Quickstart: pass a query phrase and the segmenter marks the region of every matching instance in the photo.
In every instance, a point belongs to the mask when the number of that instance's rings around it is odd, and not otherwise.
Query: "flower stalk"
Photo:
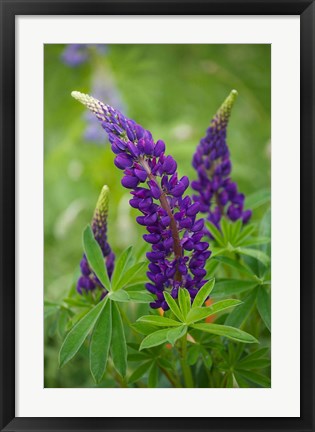
[[[206,283],[204,266],[211,253],[208,249],[208,242],[202,241],[204,224],[203,219],[197,219],[200,207],[200,203],[193,203],[190,197],[184,195],[189,185],[189,180],[186,175],[179,179],[177,171],[177,163],[171,156],[165,154],[165,144],[162,140],[154,141],[151,133],[132,120],[125,117],[122,113],[90,96],[77,92],[72,92],[72,96],[90,109],[97,116],[108,136],[112,150],[116,156],[114,162],[116,166],[125,172],[121,182],[124,187],[131,190],[132,197],[129,202],[131,206],[139,210],[143,214],[135,219],[138,223],[146,227],[148,233],[143,236],[144,240],[151,245],[151,251],[146,255],[150,263],[147,275],[150,281],[146,285],[147,290],[156,296],[156,300],[149,305],[154,308],[161,308],[167,311],[169,307],[164,297],[164,292],[169,291],[173,298],[177,298],[180,289],[186,288],[193,300],[201,287]]]

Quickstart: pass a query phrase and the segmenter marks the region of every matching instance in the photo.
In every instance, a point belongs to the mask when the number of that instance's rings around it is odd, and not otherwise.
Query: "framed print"
[[[1,430],[227,430],[293,430],[314,431],[314,304],[313,300],[314,86],[314,2],[209,1],[203,2],[24,2],[2,1],[1,6],[1,345]]]

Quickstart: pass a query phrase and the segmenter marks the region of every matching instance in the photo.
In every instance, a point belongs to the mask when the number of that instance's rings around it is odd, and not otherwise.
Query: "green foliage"
[[[124,250],[116,261],[115,266],[111,281],[112,283],[112,290],[115,291],[119,288],[120,287],[118,286],[123,284],[119,284],[123,274],[124,274],[126,268],[131,257],[132,249],[132,247],[128,247],[125,251]]]
[[[89,224],[83,232],[83,245],[85,253],[91,269],[92,269],[97,277],[101,282],[105,288],[109,291],[111,287],[110,281],[108,276],[106,267],[104,264],[104,260],[103,256],[102,251],[99,245],[95,240],[93,232]]]
[[[179,290],[178,303],[167,293],[165,293],[165,298],[171,310],[177,319],[171,319],[165,316],[146,316],[138,318],[138,322],[144,324],[144,329],[146,324],[162,327],[168,327],[162,330],[154,330],[145,337],[141,344],[140,349],[150,348],[154,346],[160,345],[168,341],[174,344],[176,340],[183,336],[186,338],[186,332],[189,327],[195,329],[225,337],[245,343],[257,343],[257,339],[243,331],[229,326],[214,324],[194,324],[210,316],[232,307],[238,306],[241,302],[237,300],[232,299],[220,301],[209,307],[204,307],[196,306],[201,300],[206,298],[213,287],[214,281],[210,283],[208,283],[203,292],[200,291],[200,297],[195,299],[196,303],[192,305],[186,301],[188,291],[182,288]],[[177,327],[178,328],[170,330],[170,327]],[[180,292],[187,291],[187,294]]]
[[[61,367],[65,365],[78,351],[84,342],[86,338],[93,328],[105,305],[106,301],[105,300],[96,306],[81,318],[77,324],[73,327],[67,335],[61,348],[59,356],[59,362]]]
[[[206,222],[207,227],[212,235],[216,243],[215,248],[214,246],[212,256],[231,254],[231,253],[248,256],[252,257],[260,261],[263,265],[268,266],[270,259],[268,255],[263,251],[252,248],[258,245],[270,243],[270,238],[266,237],[254,237],[251,235],[255,232],[255,227],[252,223],[242,228],[240,221],[234,222],[229,221],[225,218],[222,218],[221,223],[221,231],[210,222]]]
[[[211,324],[194,324],[191,326],[195,329],[221,336],[223,336],[236,341],[246,343],[258,343],[257,339],[245,332],[239,329],[232,327],[223,325]]]
[[[192,309],[202,306],[206,300],[209,296],[214,287],[215,283],[215,279],[213,278],[205,283],[201,289],[198,292],[194,300],[192,305]]]
[[[106,368],[110,346],[112,338],[112,327],[115,328],[114,323],[112,323],[112,301],[106,301],[106,304],[103,309],[94,327],[91,339],[90,346],[90,367],[92,375],[94,379],[97,383],[101,381]]]
[[[60,61],[61,45],[46,45],[45,50],[45,296],[51,300],[45,302],[45,387],[181,387],[187,385],[180,361],[185,354],[196,387],[270,387],[270,279],[270,189],[268,145],[270,134],[270,74],[266,73],[270,65],[270,47],[262,45],[189,45],[150,46],[149,52],[146,45],[110,46],[108,56],[72,70]],[[199,292],[190,308],[185,290],[181,290],[181,296],[164,316],[178,324],[162,326],[143,321],[134,322],[140,317],[160,317],[147,306],[153,297],[145,289],[147,262],[145,255],[148,245],[140,240],[144,229],[135,223],[136,210],[128,207],[129,194],[120,186],[121,174],[114,166],[109,144],[94,145],[83,140],[85,119],[81,108],[68,97],[73,87],[87,92],[97,64],[110,70],[126,105],[124,112],[152,131],[155,139],[164,139],[169,153],[177,160],[180,175],[187,174],[192,181],[196,175],[191,165],[192,152],[203,135],[211,117],[230,89],[236,87],[239,92],[238,107],[231,118],[228,137],[233,165],[232,178],[246,195],[245,206],[254,210],[252,224],[242,228],[240,223],[225,223],[217,236],[220,242],[210,240],[211,257],[206,264],[208,282]],[[109,284],[106,269],[95,244],[90,245],[91,236],[86,238],[90,266],[109,293],[104,300],[100,301],[101,290],[77,295],[75,287],[79,271],[73,272],[81,258],[80,238],[82,229],[90,219],[99,189],[105,182],[111,188],[111,204],[108,221],[109,242],[114,250],[121,269]],[[99,369],[95,384],[89,369],[92,341],[103,318],[107,323],[99,334],[100,338],[112,327],[112,336],[107,362],[104,367],[107,337],[99,349]],[[260,349],[256,343],[235,343],[228,337],[193,328],[203,324],[207,329],[225,325],[254,336],[265,348]],[[159,330],[167,330],[165,343],[139,351],[141,340]],[[193,322],[189,328],[182,322],[192,313],[205,317]],[[230,309],[213,310],[225,300],[239,302]],[[121,257],[121,253],[137,242],[127,259]],[[205,308],[204,303],[208,298],[213,303]],[[62,368],[57,365],[60,346],[60,357]],[[168,73],[155,74],[157,69]],[[111,306],[111,315],[105,314]]]
[[[112,322],[113,330],[112,332],[113,342],[111,346],[111,353],[113,362],[115,367],[119,374],[123,377],[126,375],[127,367],[127,348],[125,334],[121,316],[120,311],[117,305],[113,302],[112,311]]]

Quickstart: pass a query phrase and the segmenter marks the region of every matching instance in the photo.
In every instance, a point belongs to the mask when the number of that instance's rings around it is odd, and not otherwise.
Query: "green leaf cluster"
[[[127,370],[127,348],[124,328],[118,303],[132,301],[138,303],[147,303],[153,299],[145,290],[132,290],[131,288],[145,280],[143,271],[145,262],[134,263],[131,247],[127,249],[118,257],[111,281],[108,275],[101,249],[94,237],[91,227],[87,226],[83,234],[83,241],[84,251],[90,267],[104,288],[105,298],[101,300],[88,309],[73,326],[66,336],[59,353],[60,368],[70,361],[76,354],[89,336],[90,371],[97,384],[102,380],[110,354],[114,367],[121,377],[125,377]],[[79,300],[66,299],[65,301],[79,307],[87,307],[84,297]],[[46,313],[50,313],[49,307]]]
[[[148,334],[143,340],[140,346],[140,350],[146,349],[166,343],[175,344],[178,339],[186,336],[189,329],[197,330],[208,333],[225,337],[237,341],[248,343],[259,343],[254,337],[243,331],[233,327],[220,324],[206,323],[198,323],[212,315],[217,314],[222,311],[239,305],[241,302],[235,299],[229,299],[217,302],[208,307],[202,306],[212,291],[215,283],[214,279],[209,281],[200,289],[193,302],[191,303],[189,292],[183,288],[179,289],[178,302],[169,293],[165,292],[164,296],[172,314],[173,319],[166,316],[146,315],[141,317],[136,321],[142,324],[142,329],[148,329]],[[156,328],[162,327],[161,330]]]

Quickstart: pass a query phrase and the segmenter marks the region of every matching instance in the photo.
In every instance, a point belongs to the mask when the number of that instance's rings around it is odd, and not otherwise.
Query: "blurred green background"
[[[228,141],[233,165],[232,178],[238,183],[240,192],[250,194],[264,188],[270,188],[270,144],[271,52],[270,45],[109,45],[105,54],[96,52],[82,65],[72,68],[60,59],[66,45],[45,45],[44,83],[45,99],[44,173],[45,203],[45,297],[50,300],[60,300],[67,294],[82,254],[82,230],[91,219],[97,198],[103,184],[107,184],[111,192],[108,237],[114,251],[118,252],[131,244],[136,244],[143,231],[135,222],[136,211],[128,206],[129,193],[120,184],[121,173],[113,164],[114,156],[106,139],[98,143],[87,142],[83,136],[86,125],[85,108],[70,96],[72,90],[90,93],[96,71],[102,71],[99,75],[104,82],[108,79],[123,102],[125,114],[151,131],[155,140],[163,139],[167,146],[167,152],[177,160],[179,175],[189,175],[190,181],[196,178],[190,163],[196,146],[205,133],[211,119],[220,105],[233,88],[238,90],[239,96],[232,113],[228,131]],[[57,359],[61,341],[46,328],[45,335],[45,387],[68,387],[93,386],[86,363],[80,358],[63,370],[58,370]],[[252,220],[259,220],[264,209],[257,209]]]

